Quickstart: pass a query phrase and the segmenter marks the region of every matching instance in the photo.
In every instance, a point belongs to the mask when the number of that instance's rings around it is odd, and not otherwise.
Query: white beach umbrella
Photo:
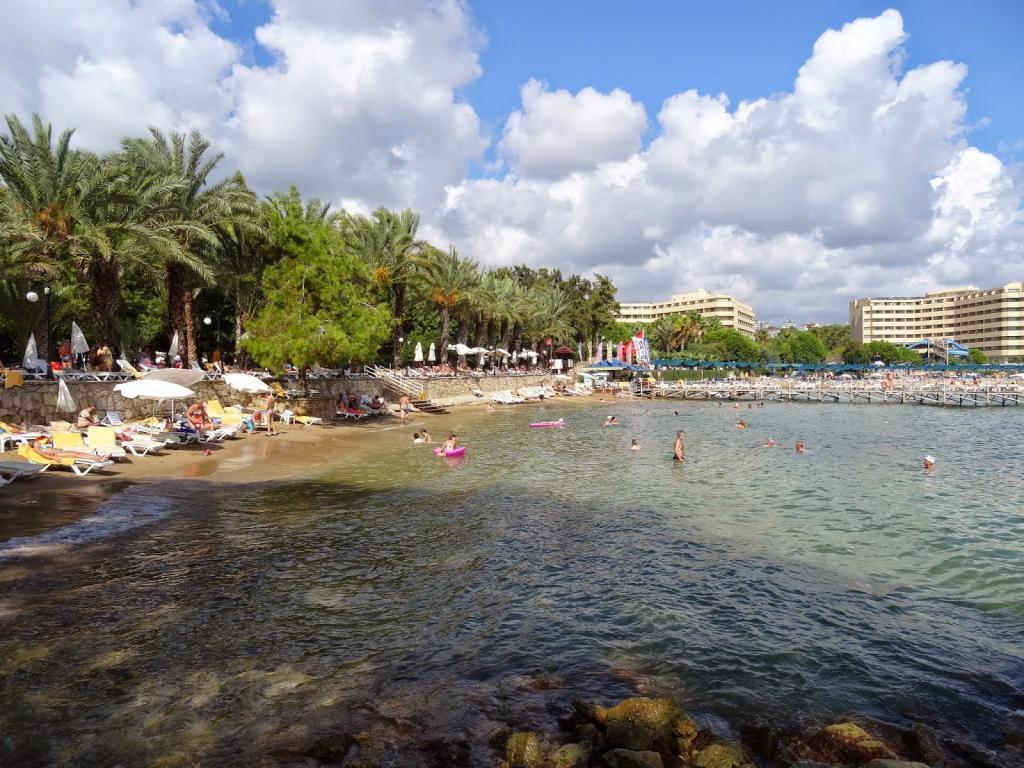
[[[38,355],[37,346],[34,334],[30,334],[30,338],[26,346],[22,363],[23,368],[31,372],[36,372],[37,364]]]
[[[169,349],[167,353],[168,360],[173,360],[173,358],[179,355],[178,333],[175,332]]]
[[[258,378],[249,374],[239,373],[226,373],[223,378],[226,384],[233,389],[243,392],[250,393],[261,393],[270,392],[271,388],[264,382]]]
[[[204,379],[205,375],[201,370],[178,368],[166,368],[147,372],[143,377],[143,380],[160,381],[164,381],[173,383],[183,387],[191,387]]]
[[[423,362],[424,359],[423,354],[423,350],[421,342],[417,342],[415,347],[414,358],[414,362]]]
[[[166,380],[144,378],[118,384],[114,387],[114,391],[119,393],[127,399],[141,399],[157,401],[171,400],[171,413],[172,419],[174,414],[174,404],[176,400],[194,397],[194,392],[186,387]]]
[[[115,386],[114,390],[126,398],[131,399],[161,400],[168,399],[174,400],[192,397],[194,393],[191,389],[166,380],[143,378],[143,379],[120,383]]]
[[[71,339],[72,349],[74,354],[88,354],[90,348],[85,338],[83,333],[77,323],[73,321],[71,328]]]
[[[435,344],[432,342],[429,347],[427,360],[430,362],[435,362],[436,360]]]
[[[58,395],[56,405],[56,409],[58,413],[74,413],[77,409],[76,405],[72,397],[66,382],[61,376],[58,385]]]

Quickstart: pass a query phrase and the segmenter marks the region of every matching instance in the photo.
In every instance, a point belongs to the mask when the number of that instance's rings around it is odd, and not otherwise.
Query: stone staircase
[[[382,383],[385,390],[400,396],[404,395],[409,397],[413,406],[418,410],[427,413],[437,415],[450,413],[446,409],[428,399],[418,399],[421,392],[421,385],[405,377],[391,369],[377,366],[366,366],[365,370],[368,374]]]

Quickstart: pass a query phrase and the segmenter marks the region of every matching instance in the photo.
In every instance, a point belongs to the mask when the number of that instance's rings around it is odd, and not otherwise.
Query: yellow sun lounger
[[[92,426],[88,428],[88,443],[90,448],[98,450],[103,453],[109,453],[113,456],[119,452],[123,454],[127,451],[136,457],[145,456],[152,452],[157,452],[165,444],[161,442],[153,440],[147,436],[142,436],[118,443],[116,431],[112,427]]]
[[[81,477],[96,469],[110,466],[113,462],[109,461],[93,460],[80,456],[70,455],[53,458],[44,455],[38,452],[32,444],[21,444],[18,449],[18,454],[31,463],[49,466],[70,468],[77,476]]]
[[[126,458],[126,452],[115,443],[109,447],[93,445],[91,441],[87,444],[84,439],[82,434],[77,432],[55,431],[52,435],[53,446],[59,450],[70,450],[74,451],[109,454],[113,458]]]

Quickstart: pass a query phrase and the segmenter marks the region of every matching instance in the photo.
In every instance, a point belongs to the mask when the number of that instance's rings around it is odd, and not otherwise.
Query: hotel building
[[[750,338],[754,338],[755,324],[755,317],[752,307],[730,296],[722,294],[712,294],[703,290],[683,294],[675,295],[665,301],[628,303],[620,301],[620,309],[616,319],[624,323],[648,323],[668,315],[683,314],[695,311],[706,317],[714,317],[719,319],[723,327],[736,329]]]
[[[921,297],[864,298],[849,302],[851,339],[864,343],[879,340],[902,344],[928,339],[949,338],[969,348],[979,349],[994,362],[1024,356],[1024,282],[1013,282],[1000,287],[982,290],[974,287],[928,293]]]

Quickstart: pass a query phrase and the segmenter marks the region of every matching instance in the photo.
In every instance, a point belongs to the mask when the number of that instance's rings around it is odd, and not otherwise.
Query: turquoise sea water
[[[318,455],[324,472],[314,480],[238,488],[168,485],[124,491],[79,529],[0,544],[0,607],[0,763],[47,764],[57,755],[77,765],[184,755],[203,764],[276,761],[294,745],[372,715],[394,724],[396,764],[417,764],[417,744],[429,737],[467,740],[479,765],[494,761],[486,738],[501,727],[550,726],[576,696],[608,700],[635,690],[672,694],[720,730],[755,721],[789,725],[827,722],[851,712],[893,724],[919,722],[948,738],[1000,753],[1009,729],[1024,727],[1024,413],[1009,409],[947,410],[902,406],[778,405],[735,411],[729,404],[602,403],[561,410],[526,408],[429,420],[436,439],[451,426],[469,449],[464,461],[442,461],[411,441],[412,426],[367,436],[378,444],[368,460]],[[669,457],[676,429],[687,431],[687,462],[676,467]],[[528,422],[562,415],[569,425],[561,430],[528,429]],[[925,454],[938,458],[934,473],[920,469]],[[60,556],[45,555],[54,540],[69,546]],[[623,426],[600,426],[610,412]]]

